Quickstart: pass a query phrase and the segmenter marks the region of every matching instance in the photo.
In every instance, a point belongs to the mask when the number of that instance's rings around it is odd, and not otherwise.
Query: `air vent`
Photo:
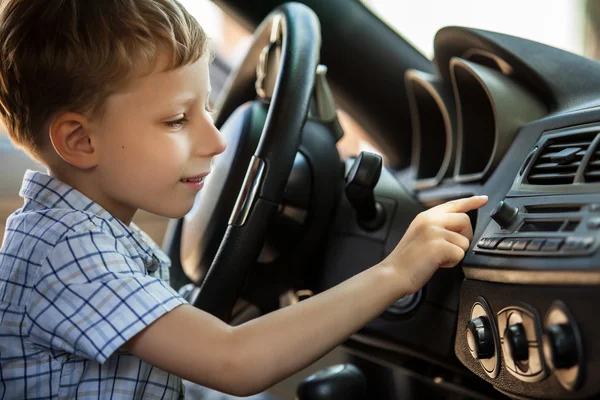
[[[592,143],[598,132],[588,132],[579,134],[557,137],[549,140],[543,148],[528,173],[527,180],[528,184],[541,185],[561,185],[574,183],[577,172],[587,151]],[[596,179],[600,182],[600,157],[597,157],[598,164],[595,170],[589,173],[597,174]]]
[[[584,181],[589,183],[596,182],[600,182],[600,150],[597,145],[590,157],[585,169],[584,176]]]

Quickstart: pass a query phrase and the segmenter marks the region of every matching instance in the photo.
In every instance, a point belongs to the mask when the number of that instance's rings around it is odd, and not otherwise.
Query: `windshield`
[[[442,27],[453,25],[471,27],[504,33],[540,42],[578,54],[596,58],[600,28],[598,23],[600,18],[594,18],[600,8],[598,0],[505,0],[499,1],[479,0],[362,0],[363,3],[427,57],[431,59],[433,55],[433,40],[436,32]]]

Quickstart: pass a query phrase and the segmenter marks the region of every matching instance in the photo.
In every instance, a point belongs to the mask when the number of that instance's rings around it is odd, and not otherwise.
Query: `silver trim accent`
[[[420,179],[415,179],[414,190],[420,190],[436,186],[441,183],[448,171],[448,168],[452,159],[454,143],[454,128],[448,107],[446,103],[435,86],[440,86],[444,84],[437,76],[413,69],[408,69],[405,74],[405,84],[408,95],[412,126],[411,124],[413,142],[411,167],[416,170],[419,164],[421,141],[424,136],[421,130],[421,122],[419,116],[419,103],[423,100],[418,100],[414,85],[419,84],[429,94],[436,104],[442,116],[444,124],[444,135],[446,139],[445,153],[440,168],[435,177]],[[454,99],[448,99],[449,102]]]
[[[512,75],[513,71],[513,67],[503,59],[495,54],[485,50],[474,48],[470,48],[464,52],[462,58],[470,61],[477,62],[472,58],[475,56],[479,56],[487,58],[493,61],[504,75]]]
[[[335,101],[331,90],[328,83],[326,75],[327,75],[328,69],[325,65],[319,64],[316,70],[315,92],[316,112],[316,117],[323,122],[330,122],[337,118],[337,111]]]
[[[475,267],[463,266],[463,271],[466,278],[480,281],[515,284],[568,285],[576,285],[587,286],[600,285],[600,270],[582,271],[564,271],[534,270],[496,269],[481,267]]]
[[[229,225],[238,226],[243,226],[245,223],[255,201],[256,196],[263,179],[265,162],[255,155],[252,158],[235,205],[229,221]]]
[[[269,101],[272,97],[276,80],[278,75],[277,71],[269,71],[269,67],[273,60],[270,59],[271,53],[280,50],[280,44],[283,34],[283,29],[282,25],[284,16],[278,15],[273,18],[269,40],[269,42],[262,50],[260,54],[256,69],[256,75],[255,88],[257,95],[265,101]],[[280,58],[280,54],[275,54],[275,57]]]

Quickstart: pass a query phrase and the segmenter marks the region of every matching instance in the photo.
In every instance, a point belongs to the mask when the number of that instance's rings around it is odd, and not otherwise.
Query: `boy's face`
[[[97,125],[101,138],[101,158],[96,170],[100,190],[105,204],[101,204],[122,221],[129,222],[136,210],[141,209],[160,215],[175,218],[184,216],[192,207],[196,196],[202,185],[201,181],[190,181],[185,179],[200,176],[210,171],[212,158],[225,150],[226,144],[215,127],[207,108],[210,88],[207,57],[203,57],[198,62],[172,70],[165,71],[165,60],[160,58],[155,73],[136,79],[127,89],[110,97],[107,101],[104,115]]]

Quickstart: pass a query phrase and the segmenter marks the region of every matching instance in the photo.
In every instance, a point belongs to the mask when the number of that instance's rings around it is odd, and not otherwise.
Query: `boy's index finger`
[[[466,198],[458,199],[447,202],[438,206],[441,211],[451,213],[465,213],[469,211],[477,209],[485,205],[488,200],[488,196],[482,195],[484,196],[474,196]]]

